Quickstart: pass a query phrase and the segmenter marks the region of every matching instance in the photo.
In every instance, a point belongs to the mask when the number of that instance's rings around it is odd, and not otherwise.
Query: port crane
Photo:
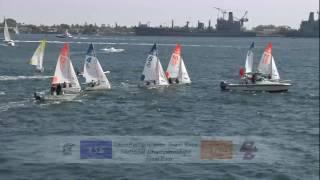
[[[244,15],[239,19],[240,18],[233,17],[237,20],[240,21],[241,25],[242,26],[244,22],[248,22],[248,18],[247,17],[248,11],[245,11]]]
[[[224,20],[225,16],[226,13],[227,15],[227,11],[223,9],[216,7],[212,7],[214,8],[219,11],[218,12],[217,18],[218,17],[219,19],[219,12],[221,12]]]

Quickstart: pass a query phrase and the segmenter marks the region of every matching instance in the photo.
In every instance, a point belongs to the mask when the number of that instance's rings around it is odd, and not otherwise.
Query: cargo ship
[[[318,13],[318,18],[316,21],[314,17],[314,12],[311,12],[310,11],[308,20],[303,21],[301,22],[299,30],[294,30],[290,31],[285,34],[286,37],[319,37],[319,10]]]
[[[233,16],[233,12],[228,12],[228,17],[227,19],[223,17],[218,17],[216,25],[214,29],[211,25],[210,19],[208,25],[206,28],[203,22],[198,21],[197,27],[189,27],[189,22],[187,21],[185,26],[179,27],[174,26],[174,21],[171,22],[171,27],[165,27],[161,26],[157,27],[151,27],[147,24],[143,24],[139,23],[138,27],[134,27],[135,34],[139,36],[184,36],[207,37],[252,37],[256,36],[256,33],[251,31],[245,31],[243,27],[244,23],[248,21],[248,18],[246,18],[247,12],[245,14],[242,18],[236,18]]]

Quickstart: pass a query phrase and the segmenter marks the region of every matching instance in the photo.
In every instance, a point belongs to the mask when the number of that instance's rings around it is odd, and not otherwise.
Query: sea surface
[[[254,38],[207,38],[185,37],[138,37],[134,36],[122,37],[85,36],[68,39],[60,39],[50,35],[23,34],[13,37],[17,40],[16,47],[10,47],[0,44],[0,179],[170,179],[319,179],[319,39],[258,37]],[[181,163],[98,163],[62,163],[42,162],[27,163],[18,154],[23,152],[26,147],[15,142],[53,136],[153,136],[192,137],[196,136],[221,137],[242,137],[253,136],[266,140],[268,147],[272,149],[270,157],[282,157],[271,161],[251,163]],[[70,42],[71,56],[74,68],[81,71],[86,51],[90,42],[94,43],[97,55],[104,70],[110,72],[107,76],[112,86],[112,90],[98,94],[85,94],[70,102],[38,103],[33,100],[33,92],[48,90],[63,41]],[[287,93],[253,93],[221,92],[219,85],[220,81],[225,80],[237,82],[239,78],[239,68],[244,65],[247,49],[253,40],[255,44],[255,67],[259,61],[264,48],[268,42],[273,42],[273,54],[281,79],[290,80],[293,85]],[[161,89],[145,89],[137,87],[147,55],[154,43],[158,43],[159,57],[165,70],[176,42],[182,44],[182,54],[193,84],[186,86],[178,86]],[[44,58],[44,74],[37,74],[28,62],[42,38],[46,38],[48,42]],[[108,53],[102,50],[107,47],[126,49],[120,53]],[[84,79],[78,78],[82,84]]]

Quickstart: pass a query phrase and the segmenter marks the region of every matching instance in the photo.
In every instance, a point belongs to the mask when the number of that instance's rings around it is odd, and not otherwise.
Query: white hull
[[[89,85],[86,86],[88,87],[85,87],[84,91],[100,91],[109,90],[112,88],[109,86],[103,85],[99,85],[92,87]]]
[[[15,42],[12,40],[10,41],[3,41],[9,46],[15,46]]]
[[[144,84],[139,84],[138,87],[142,88],[151,89],[155,89],[168,87],[170,85],[156,85],[152,84],[148,85]]]
[[[42,95],[35,93],[34,96],[37,101],[71,101],[75,99],[79,94],[71,94],[55,95]]]
[[[62,88],[63,92],[67,94],[75,94],[80,93],[81,89],[79,88],[73,87],[75,88],[72,87],[70,88]]]
[[[222,90],[241,91],[256,91],[275,92],[283,92],[288,91],[288,90],[291,85],[290,83],[274,82],[264,82],[253,84],[236,84],[230,83],[222,82],[221,81],[220,86]]]

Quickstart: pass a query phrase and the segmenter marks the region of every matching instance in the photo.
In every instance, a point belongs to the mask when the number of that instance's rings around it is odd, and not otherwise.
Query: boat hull
[[[34,94],[35,101],[36,100],[40,102],[51,101],[71,101],[75,99],[78,95],[79,94],[71,94],[55,95],[43,95],[35,93]]]
[[[221,82],[220,85],[221,90],[223,90],[230,91],[228,90],[235,91],[256,91],[275,92],[284,92],[288,91],[288,90],[291,85],[290,83],[283,83],[279,82],[269,83],[249,84],[234,84],[225,82]]]
[[[12,41],[4,41],[6,45],[7,44],[9,46],[15,46],[15,42],[11,40]]]
[[[67,94],[75,94],[80,93],[81,89],[79,88],[67,87],[69,88],[62,88],[63,92]]]
[[[90,87],[92,86],[88,86],[83,90],[86,91],[100,91],[109,90],[112,88],[109,86],[97,85],[99,86]]]

